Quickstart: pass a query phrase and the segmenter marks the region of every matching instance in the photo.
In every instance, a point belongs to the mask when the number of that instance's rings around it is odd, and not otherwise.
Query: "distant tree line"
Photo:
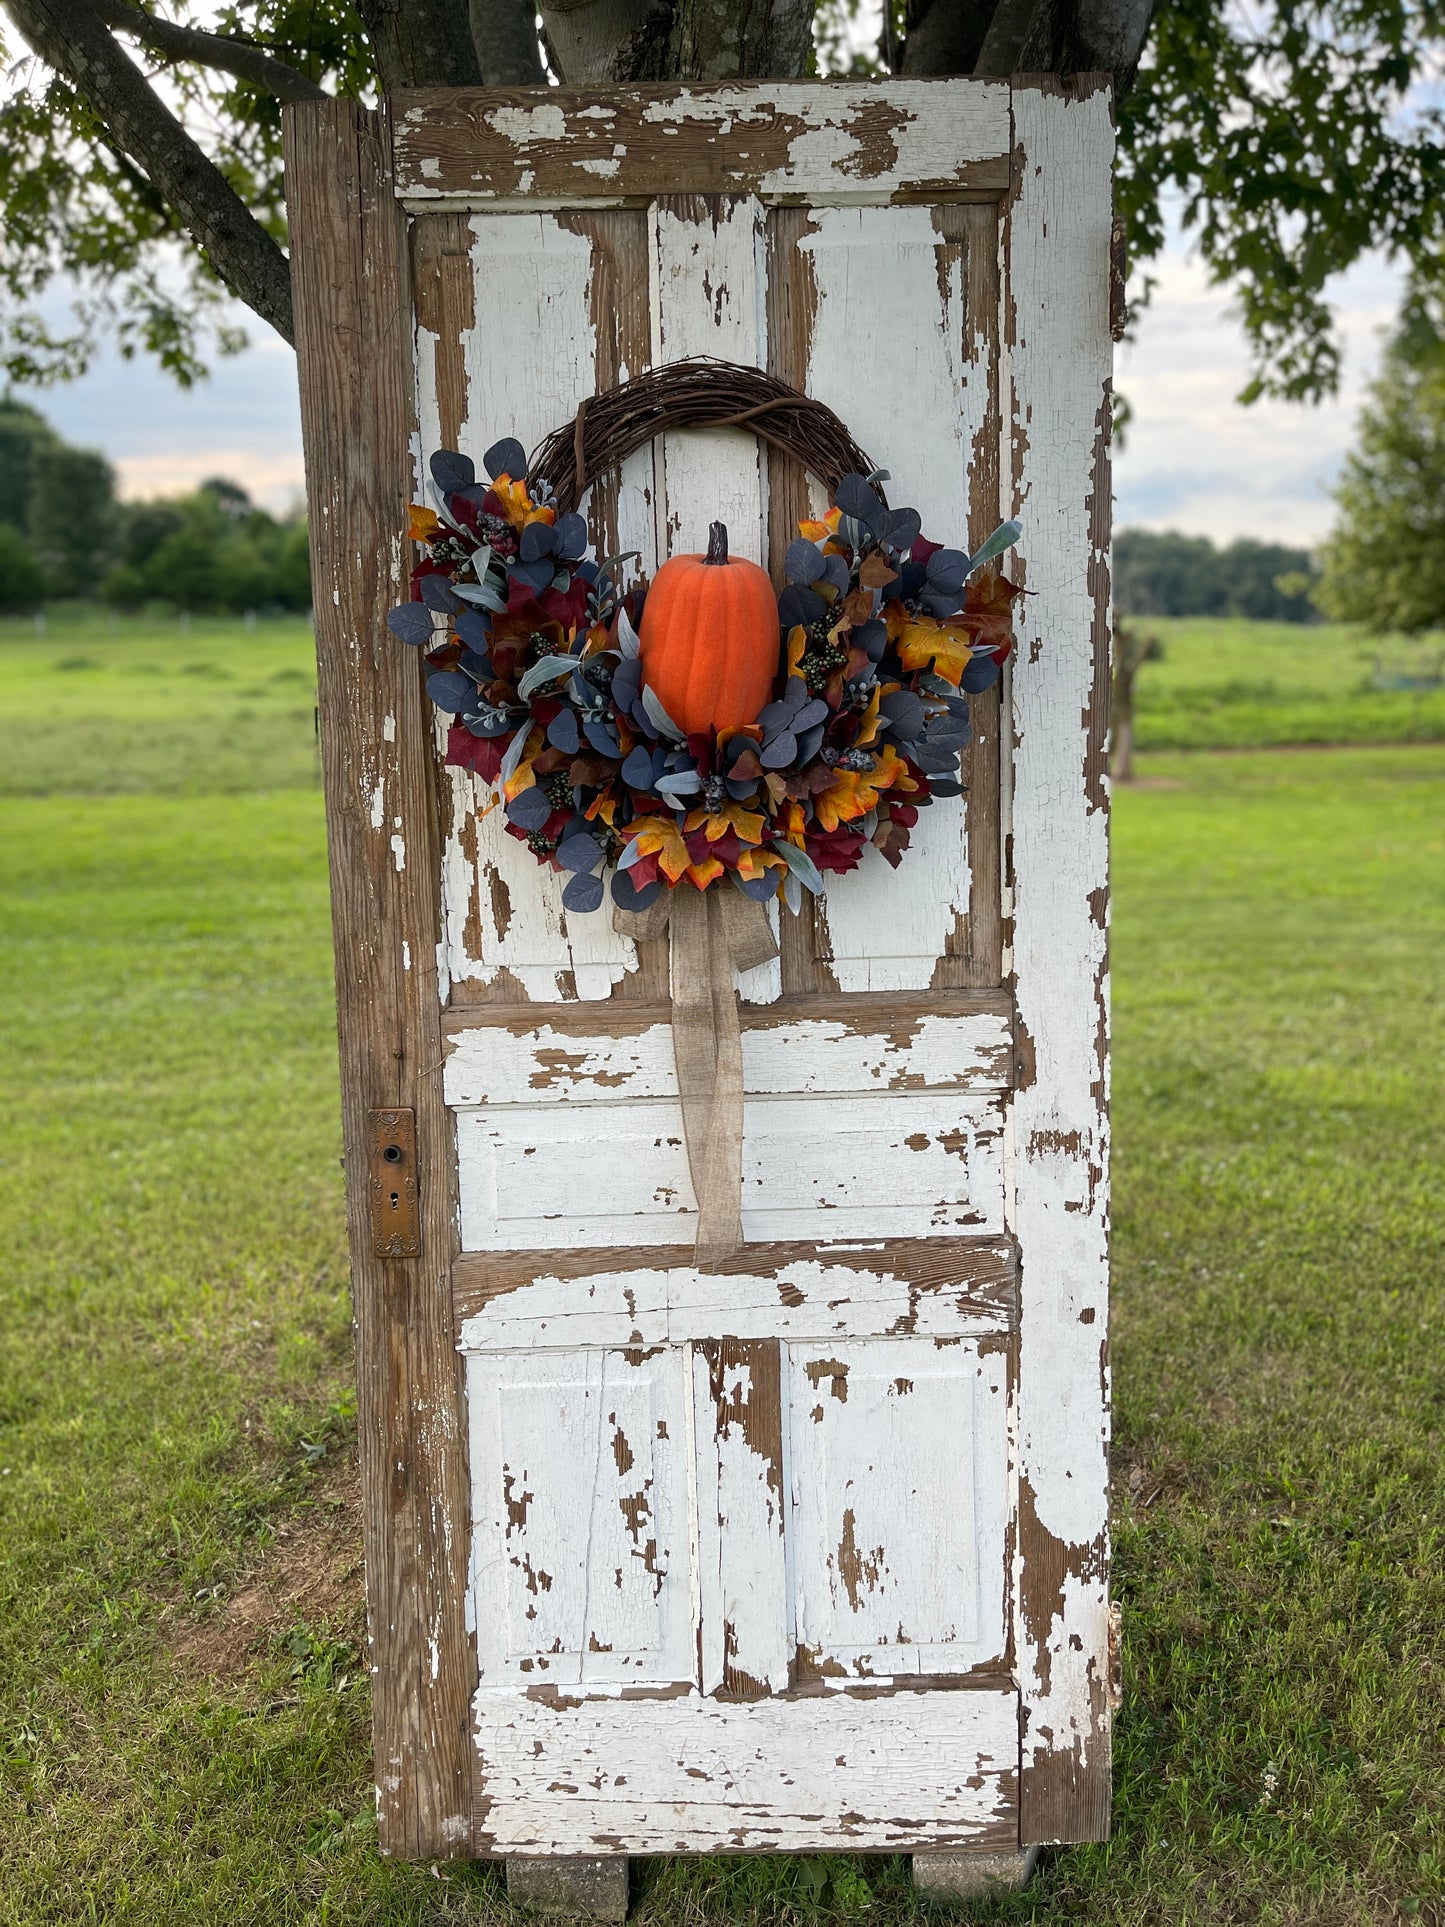
[[[1115,536],[1113,578],[1116,611],[1123,616],[1219,616],[1308,623],[1320,619],[1311,597],[1319,578],[1319,567],[1310,551],[1242,538],[1220,549],[1207,537],[1125,528]]]
[[[114,470],[101,454],[66,444],[37,410],[8,396],[0,396],[0,611],[23,612],[52,599],[96,600],[125,611],[159,603],[199,613],[308,609],[312,600],[305,520],[275,517],[251,502],[243,488],[222,479],[207,481],[190,496],[125,503],[116,498]]]

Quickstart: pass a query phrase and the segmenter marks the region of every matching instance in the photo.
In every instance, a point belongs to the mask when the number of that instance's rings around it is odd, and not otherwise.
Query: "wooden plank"
[[[680,1349],[650,1352],[592,1349],[471,1355],[468,1362],[473,1498],[472,1583],[482,1694],[515,1693],[537,1683],[572,1688],[696,1681],[689,1491],[691,1481],[688,1366]]]
[[[600,89],[505,90],[403,91],[391,97],[397,126],[397,192],[416,206],[450,204],[473,208],[525,200],[530,206],[651,199],[666,194],[755,194],[764,200],[890,202],[970,195],[1000,196],[1009,187],[1008,87],[1001,82],[895,79],[884,81],[698,86],[668,84]]]
[[[940,1347],[914,1336],[787,1346],[787,1397],[792,1489],[791,1562],[794,1575],[799,1678],[941,1677],[986,1668],[1001,1670],[1005,1655],[1010,1581],[1003,1552],[1008,1506],[1007,1340],[1001,1336]]]
[[[788,995],[765,1006],[743,1005],[738,1015],[744,1032],[792,1025],[807,1020],[837,1024],[857,1036],[902,1036],[924,1018],[980,1019],[997,1018],[1012,1026],[1014,1010],[1011,992],[1000,989],[971,989],[923,995],[817,994]],[[611,1008],[605,1014],[571,1003],[497,1006],[456,996],[442,1014],[443,1033],[451,1037],[498,1025],[525,1036],[541,1026],[570,1035],[589,1036],[604,1027],[610,1037],[635,1035],[657,1023],[670,1021],[670,1005],[663,1001]]]
[[[1081,82],[1071,91],[1050,83],[1020,85],[1013,93],[1018,169],[1007,240],[1013,482],[1029,589],[1012,680],[1014,961],[1022,1074],[1015,1103],[1016,1229],[1021,1252],[1019,1602],[1019,1667],[1023,1706],[1022,1835],[1023,1843],[1107,1838],[1110,1796],[1107,1477],[1108,1429],[1108,806],[1105,749],[1108,686],[1111,357],[1109,298],[1112,133],[1107,83]]]
[[[883,1031],[860,1033],[838,1020],[800,1018],[790,1023],[745,1029],[742,1034],[744,1092],[747,1096],[827,1093],[844,1094],[953,1089],[1001,1091],[1011,1083],[1013,1052],[1011,1029],[1002,1016],[923,1015]],[[536,1023],[526,1030],[495,1025],[450,1034],[443,1081],[447,1102],[460,1109],[513,1104],[608,1103],[677,1096],[677,1074],[670,1021],[661,1017],[651,1027],[620,1037],[604,1032],[580,1033]]]
[[[694,1379],[702,1690],[721,1699],[751,1700],[786,1691],[790,1680],[789,1614],[784,1533],[785,1449],[782,1426],[781,1349],[776,1339],[726,1337],[700,1339],[692,1348]]]
[[[430,715],[415,654],[397,648],[385,627],[386,610],[406,593],[407,554],[397,535],[410,489],[411,337],[404,220],[391,188],[386,122],[347,100],[290,106],[285,113],[286,165],[316,613],[320,710],[334,934],[353,1298],[379,1838],[383,1852],[408,1857],[446,1857],[471,1850],[471,1765],[466,1734],[476,1664],[465,1620],[466,1476],[461,1378],[450,1330],[450,1269],[454,1251],[454,1135],[437,1074],[441,1050],[435,956],[439,919]],[[366,1113],[391,1106],[416,1112],[422,1255],[383,1261],[372,1254],[367,1198]]]
[[[589,213],[477,213],[468,223],[474,325],[465,339],[466,413],[455,440],[476,461],[499,435],[514,434],[530,449],[596,391],[648,365],[646,225],[640,211],[594,209]],[[565,875],[537,864],[527,846],[507,834],[488,787],[466,771],[447,771],[450,801],[443,865],[448,977],[481,999],[512,1003],[533,999],[605,1001],[631,977],[639,980],[636,991],[655,996],[665,979],[662,959],[654,953],[645,984],[636,946],[613,931],[607,915],[568,916],[561,901]],[[618,477],[601,482],[588,504],[598,539],[642,552],[644,570],[655,567],[653,454],[640,450]],[[419,344],[421,438],[424,455],[443,442],[443,423],[426,374],[430,357],[425,337]]]
[[[953,1091],[828,1096],[756,1096],[745,1107],[742,1158],[742,1225],[745,1238],[761,1240],[819,1236],[872,1239],[997,1234],[1004,1229],[1002,1097]],[[467,1250],[672,1244],[695,1230],[696,1212],[678,1101],[637,1099],[612,1103],[496,1106],[456,1113],[462,1246]]]
[[[979,1336],[1009,1331],[1015,1317],[1016,1273],[1012,1247],[1000,1240],[963,1239],[852,1246],[776,1243],[751,1245],[730,1260],[700,1272],[689,1248],[461,1254],[453,1267],[455,1335],[462,1349],[505,1349],[512,1345],[555,1346],[676,1344],[724,1335],[803,1341],[868,1335]]]
[[[1011,1687],[937,1692],[906,1691],[731,1703],[705,1698],[493,1702],[479,1703],[476,1735],[478,1843],[492,1853],[700,1853],[856,1851],[905,1852],[915,1848],[1008,1848],[1017,1840],[1017,1698]]]

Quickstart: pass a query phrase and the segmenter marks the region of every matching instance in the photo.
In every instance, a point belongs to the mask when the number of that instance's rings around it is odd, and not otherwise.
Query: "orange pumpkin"
[[[726,527],[719,521],[710,526],[707,554],[674,556],[660,567],[645,600],[640,636],[643,676],[677,726],[687,735],[753,723],[769,701],[778,667],[780,631],[777,603],[769,576],[756,563],[728,557]]]

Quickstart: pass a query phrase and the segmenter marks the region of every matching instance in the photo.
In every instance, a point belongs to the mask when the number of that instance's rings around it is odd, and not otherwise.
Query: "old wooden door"
[[[964,1848],[1101,1837],[1108,1827],[1105,640],[1108,634],[1110,109],[1103,84],[890,83],[399,96],[375,116],[341,102],[291,112],[289,161],[336,929],[383,1846],[408,1854]],[[385,633],[384,612],[406,593],[401,517],[432,450],[541,439],[593,392],[657,363],[703,352],[770,369],[831,404],[937,538],[977,543],[1005,515],[1023,517],[1021,646],[1002,692],[977,699],[967,801],[930,808],[900,870],[867,863],[781,931],[781,959],[744,977],[744,1250],[723,1272],[699,1273],[670,1044],[666,953],[561,910],[560,883],[502,831],[472,775],[443,768],[415,660]],[[724,517],[736,550],[775,566],[811,499],[802,477],[734,432],[670,434],[593,488],[587,510],[599,551],[641,550],[644,571]]]

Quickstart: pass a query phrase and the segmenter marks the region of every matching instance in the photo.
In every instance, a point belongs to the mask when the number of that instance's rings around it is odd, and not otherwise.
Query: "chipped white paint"
[[[1108,326],[1111,126],[1106,91],[1070,100],[1021,89],[1013,97],[1023,167],[1010,225],[1009,281],[1013,307],[1013,430],[1023,464],[1017,485],[1030,592],[1020,616],[1020,647],[1012,684],[1016,990],[1021,1030],[1032,1043],[1034,1072],[1017,1096],[1017,1233],[1021,1251],[1020,1452],[1024,1502],[1058,1546],[1047,1623],[1029,1623],[1028,1571],[1020,1575],[1025,1615],[1020,1649],[1025,1767],[1062,1755],[1077,1769],[1098,1765],[1094,1749],[1107,1750],[1107,1277],[1107,807],[1102,755],[1088,767],[1084,726],[1094,689],[1094,625],[1107,622],[1107,554],[1093,553],[1090,506],[1107,530],[1111,354]]]
[[[983,1012],[957,1016],[929,1013],[874,1032],[841,1020],[801,1018],[742,1031],[744,1090],[749,1095],[904,1092],[953,1088],[992,1091],[1007,1088],[1012,1044],[1009,1025],[999,1013]],[[540,1022],[526,1030],[481,1024],[453,1035],[444,1072],[445,1101],[460,1108],[514,1104],[605,1102],[676,1097],[677,1085],[670,1024],[656,1023],[631,1036],[580,1035]]]
[[[847,1098],[759,1096],[747,1104],[744,1117],[742,1215],[744,1238],[753,1242],[817,1237],[824,1226],[834,1238],[926,1238],[1002,1231],[1001,1100],[953,1094],[910,1093]],[[559,1249],[682,1243],[694,1237],[696,1215],[678,1102],[630,1099],[621,1103],[497,1106],[456,1113],[462,1249]]]
[[[806,387],[841,414],[861,446],[890,473],[889,500],[918,507],[931,540],[967,546],[969,500],[968,465],[988,414],[991,343],[966,331],[962,250],[940,233],[930,207],[816,209],[800,246],[811,267],[817,294]],[[828,879],[826,914],[832,976],[842,991],[926,989],[958,920],[967,914],[971,878],[966,845],[966,803],[939,801],[921,813],[908,854],[896,873],[871,849],[855,872]],[[880,379],[859,381],[859,342],[880,344]]]
[[[769,1413],[748,1361],[729,1358],[714,1366],[701,1349],[693,1351],[694,1430],[698,1453],[698,1487],[701,1685],[704,1693],[715,1693],[730,1675],[746,1680],[749,1697],[786,1691],[789,1683],[793,1636],[787,1591],[784,1527],[784,1472],[776,1411]],[[771,1419],[777,1455],[761,1450],[759,1433]]]
[[[396,129],[398,194],[417,209],[513,202],[538,184],[541,198],[554,205],[603,200],[631,181],[598,171],[598,160],[615,154],[625,127],[639,148],[692,131],[691,154],[698,154],[697,130],[713,134],[708,172],[678,179],[664,153],[646,170],[651,191],[755,191],[762,199],[797,198],[880,203],[925,181],[946,184],[966,180],[968,169],[1007,157],[1010,142],[1008,86],[977,82],[965,93],[953,88],[944,98],[938,82],[893,80],[883,85],[869,82],[769,83],[765,91],[746,87],[677,88],[660,98],[626,90],[618,95],[609,119],[564,118],[558,107],[495,105],[485,94],[413,95],[399,114]],[[436,174],[422,165],[443,127],[448,131],[446,165]]]
[[[791,1702],[773,1698],[731,1705],[699,1696],[651,1702],[593,1700],[559,1709],[535,1700],[477,1701],[477,1742],[487,1803],[483,1831],[493,1853],[810,1851],[885,1851],[921,1847],[1008,1845],[1013,1819],[1017,1750],[1016,1695],[1009,1688],[854,1700],[837,1694]]]
[[[685,1355],[674,1349],[639,1361],[619,1353],[590,1350],[562,1354],[473,1356],[468,1364],[473,1522],[472,1568],[482,1693],[529,1685],[664,1684],[695,1677],[684,1407],[688,1395]]]
[[[392,743],[396,742],[396,716],[392,713],[388,713],[383,717],[382,728],[382,737],[385,742]]]
[[[461,1350],[488,1350],[675,1345],[728,1333],[797,1342],[908,1334],[931,1338],[979,1337],[1007,1331],[1007,1308],[980,1309],[965,1286],[942,1281],[916,1282],[882,1255],[873,1261],[854,1247],[831,1258],[825,1246],[816,1258],[788,1260],[757,1276],[700,1272],[692,1267],[642,1267],[563,1278],[543,1272],[532,1282],[492,1299],[461,1325]]]
[[[652,316],[654,365],[703,354],[748,366],[767,366],[763,208],[755,198],[708,203],[694,199],[654,204],[652,211]],[[670,432],[664,437],[659,552],[667,554],[704,551],[710,522],[720,519],[728,529],[731,553],[766,564],[765,462],[758,439],[748,430]]]
[[[1002,1658],[1005,1644],[1005,1538],[1007,1486],[1006,1361],[1002,1350],[961,1343],[943,1348],[913,1337],[787,1349],[797,1641],[815,1671],[860,1679],[960,1673]]]

